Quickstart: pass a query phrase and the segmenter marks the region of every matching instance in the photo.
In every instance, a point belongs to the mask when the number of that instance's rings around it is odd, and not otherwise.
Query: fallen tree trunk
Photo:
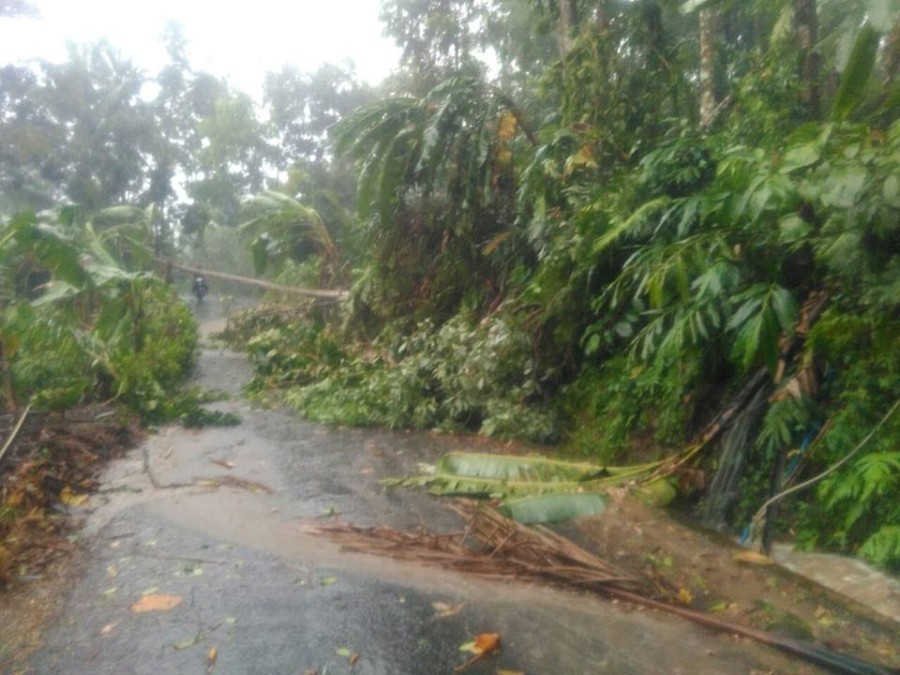
[[[341,301],[347,298],[349,294],[347,290],[315,289],[288,286],[251,278],[193,267],[162,258],[155,258],[167,271],[175,269],[195,275],[200,275],[207,278],[233,282],[256,287],[275,292],[316,298],[326,300]]]

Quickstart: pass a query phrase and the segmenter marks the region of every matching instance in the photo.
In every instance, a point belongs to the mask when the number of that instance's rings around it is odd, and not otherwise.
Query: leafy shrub
[[[267,304],[238,314],[230,318],[223,336],[230,344],[246,350],[254,367],[254,376],[248,388],[255,391],[273,387],[284,387],[317,381],[342,364],[347,357],[339,339],[329,325],[312,317],[308,307]]]
[[[307,416],[321,421],[388,426],[392,428],[436,428],[447,431],[476,430],[487,435],[547,441],[557,433],[553,416],[539,404],[539,378],[526,335],[501,319],[494,319],[473,328],[459,315],[438,329],[429,321],[422,322],[410,336],[382,336],[382,350],[373,358],[358,357],[332,370],[320,381],[291,390],[286,397],[287,402]]]
[[[73,296],[70,301],[41,303],[36,306],[19,305],[12,312],[5,330],[19,337],[20,347],[11,363],[14,384],[17,394],[43,407],[60,408],[83,402],[118,397],[146,417],[158,418],[162,410],[170,408],[172,394],[190,372],[196,356],[197,338],[196,323],[188,307],[177,299],[172,290],[161,281],[151,277],[138,276],[111,282],[97,289]]]
[[[601,366],[589,366],[583,369],[576,380],[566,388],[561,404],[566,422],[565,445],[568,452],[589,457],[598,462],[610,462],[637,443],[671,445],[684,439],[691,411],[689,407],[684,405],[693,379],[690,368],[673,364],[666,368],[660,367],[661,361],[650,364],[638,364],[625,357],[614,357]]]

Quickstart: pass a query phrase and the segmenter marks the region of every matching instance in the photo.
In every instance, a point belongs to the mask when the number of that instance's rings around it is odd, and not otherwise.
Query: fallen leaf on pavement
[[[228,460],[218,459],[214,458],[210,461],[228,469],[233,469],[235,465],[234,463]]]
[[[199,631],[192,637],[173,644],[174,649],[177,651],[181,651],[195,646],[205,639],[203,631]]]
[[[690,605],[693,601],[693,596],[691,592],[687,589],[682,587],[679,590],[677,595],[678,599],[682,604],[686,605]]]
[[[323,586],[329,586],[334,584],[337,582],[337,578],[332,576],[330,577],[326,577],[320,580],[320,584]]]
[[[475,655],[461,665],[455,668],[453,672],[460,672],[467,669],[486,656],[497,651],[500,645],[500,635],[495,633],[484,633],[477,635],[474,641],[465,644],[460,647],[460,651],[467,651],[471,652]]]
[[[168,611],[181,604],[183,600],[180,596],[161,594],[157,595],[146,595],[131,605],[131,611],[138,613],[156,611]]]
[[[109,635],[115,628],[119,622],[115,622],[106,625],[100,630],[99,635],[104,636]]]
[[[449,603],[437,601],[438,602],[432,602],[432,606],[435,611],[435,619],[451,617],[460,612],[464,605],[463,603],[455,605]]]
[[[495,633],[482,633],[477,636],[475,640],[475,646],[473,650],[475,654],[489,654],[499,649],[500,641],[500,635]]]
[[[217,656],[218,652],[216,647],[211,647],[208,653],[207,660],[207,673],[210,673],[217,660]]]

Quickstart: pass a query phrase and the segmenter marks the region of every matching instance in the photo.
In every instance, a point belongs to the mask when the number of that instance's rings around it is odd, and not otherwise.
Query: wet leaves
[[[228,475],[216,477],[195,479],[194,486],[216,489],[223,487],[228,487],[245,490],[254,493],[261,493],[274,494],[275,492],[272,488],[259,482]]]
[[[475,639],[460,646],[460,651],[471,652],[474,656],[461,665],[455,668],[453,672],[461,672],[467,669],[483,658],[499,650],[501,637],[496,633],[481,633],[475,637]]]
[[[193,637],[174,643],[173,646],[176,651],[181,651],[195,646],[205,639],[203,631],[198,631]]]
[[[168,611],[178,606],[183,602],[183,598],[177,595],[159,594],[150,594],[143,597],[131,605],[131,612],[140,613],[159,611]]]
[[[465,605],[461,603],[455,605],[444,602],[437,601],[432,603],[432,606],[435,611],[434,619],[438,619],[447,618],[458,614]]]
[[[110,635],[117,626],[119,622],[115,622],[107,624],[99,631],[99,635],[104,637]]]
[[[358,662],[360,658],[360,654],[346,647],[335,648],[335,654],[341,657],[346,658],[351,666],[353,666]]]
[[[496,633],[483,633],[476,636],[475,645],[473,651],[475,654],[486,655],[498,650],[500,645],[500,635]]]
[[[20,573],[34,574],[65,550],[66,519],[59,516],[59,503],[71,508],[82,506],[96,485],[92,475],[99,463],[132,443],[138,432],[135,420],[124,414],[100,416],[95,408],[83,407],[68,410],[65,414],[31,412],[0,462],[0,568],[0,587]],[[8,415],[0,416],[0,437],[7,438],[14,420]]]

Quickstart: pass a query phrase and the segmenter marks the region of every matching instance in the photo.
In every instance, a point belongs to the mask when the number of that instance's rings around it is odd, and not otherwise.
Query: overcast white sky
[[[168,20],[180,23],[189,44],[189,57],[194,68],[227,77],[232,85],[258,97],[264,74],[288,62],[305,72],[313,71],[323,62],[338,63],[352,59],[359,77],[374,84],[382,80],[397,64],[399,53],[391,41],[381,35],[382,29],[378,18],[379,0],[256,0],[248,1],[206,0],[36,0],[42,19],[0,19],[0,65],[35,57],[59,61],[66,60],[66,41],[89,42],[105,37],[125,55],[153,74],[167,59],[159,39]]]

